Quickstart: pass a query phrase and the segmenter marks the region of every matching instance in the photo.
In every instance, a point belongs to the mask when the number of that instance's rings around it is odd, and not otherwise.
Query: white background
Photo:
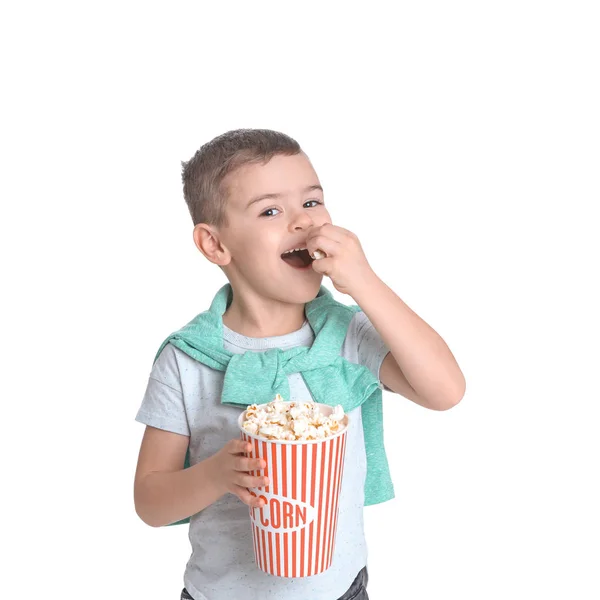
[[[386,443],[397,499],[366,510],[371,600],[599,598],[599,337],[598,292],[600,159],[599,22],[593,2],[539,1],[385,3],[43,2],[6,5],[0,11],[1,98],[2,390],[2,597],[178,599],[189,548],[185,527],[153,529],[139,521],[133,506],[133,477],[143,426],[134,421],[157,347],[166,336],[206,307],[225,278],[193,247],[191,221],[181,194],[180,164],[212,137],[237,127],[265,127],[283,131],[299,140],[318,172],[334,222],[357,233],[374,271],[446,340],[466,376],[467,392],[461,404],[447,412],[432,412],[393,394],[385,393]]]

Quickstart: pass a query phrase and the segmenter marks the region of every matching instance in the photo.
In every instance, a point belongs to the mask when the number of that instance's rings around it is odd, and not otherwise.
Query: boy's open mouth
[[[298,269],[306,269],[312,264],[313,260],[310,255],[307,249],[302,249],[298,250],[294,250],[286,252],[281,255],[282,260],[292,267]]]

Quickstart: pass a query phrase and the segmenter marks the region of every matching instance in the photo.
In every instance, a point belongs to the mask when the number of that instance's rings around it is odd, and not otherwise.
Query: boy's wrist
[[[371,270],[362,277],[360,278],[360,282],[351,290],[350,295],[356,303],[360,306],[364,303],[371,297],[378,292],[382,285],[385,285],[381,279],[377,276],[375,272]]]
[[[215,457],[218,455],[214,455],[199,463],[203,468],[199,478],[203,486],[204,491],[211,497],[214,497],[213,502],[220,498],[229,491],[225,483],[220,476],[219,470],[220,471],[218,462]]]
[[[189,471],[187,488],[189,497],[193,504],[191,514],[194,514],[213,504],[227,492],[220,484],[220,479],[218,476],[218,466],[212,456],[193,466],[183,470],[183,472]]]

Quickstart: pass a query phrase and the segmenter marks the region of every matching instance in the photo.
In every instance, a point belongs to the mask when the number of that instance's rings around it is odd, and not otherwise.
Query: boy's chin
[[[323,276],[315,273],[315,277],[310,278],[312,279],[296,282],[292,285],[282,286],[276,290],[277,296],[286,302],[292,303],[303,304],[307,303],[315,299],[321,287]]]
[[[300,303],[304,304],[311,301],[315,299],[320,289],[321,285],[322,278],[311,285],[299,286],[297,290],[293,290],[294,301]]]

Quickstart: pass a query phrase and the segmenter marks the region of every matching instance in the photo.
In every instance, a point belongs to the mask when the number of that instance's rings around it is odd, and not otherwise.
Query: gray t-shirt
[[[368,563],[363,521],[364,485],[366,474],[366,457],[360,407],[349,413],[350,425],[348,430],[344,473],[340,495],[336,543],[331,567],[323,573],[305,578],[288,578],[269,575],[260,570],[255,563],[248,506],[229,493],[190,518],[189,535],[192,551],[184,576],[184,585],[195,600],[229,600],[241,598],[248,600],[331,600],[344,594],[362,567]],[[144,424],[190,437],[190,464],[195,464],[213,455],[229,440],[241,436],[236,421],[243,408],[220,404],[224,374],[196,361],[169,343],[153,365],[145,395],[135,420]],[[350,323],[340,355],[351,362],[365,365],[377,378],[388,349],[364,312],[357,312]],[[286,335],[267,338],[250,338],[239,334],[224,326],[224,347],[232,353],[258,352],[273,348],[287,349],[298,346],[312,346],[315,334],[306,320],[301,329]],[[300,373],[288,375],[291,401],[305,400],[312,397]],[[254,403],[249,386],[248,404]]]

